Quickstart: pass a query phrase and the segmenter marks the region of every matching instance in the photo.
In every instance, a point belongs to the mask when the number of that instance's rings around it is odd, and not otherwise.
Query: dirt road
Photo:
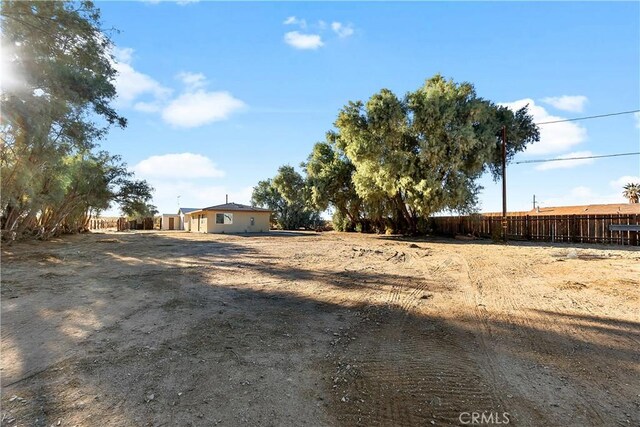
[[[207,425],[297,426],[302,425],[422,426],[505,424],[523,426],[640,426],[640,251],[621,247],[516,244],[504,246],[482,241],[413,240],[381,236],[333,233],[286,233],[250,236],[201,235],[177,232],[84,234],[45,242],[20,243],[2,248],[2,359],[2,425],[70,426]]]

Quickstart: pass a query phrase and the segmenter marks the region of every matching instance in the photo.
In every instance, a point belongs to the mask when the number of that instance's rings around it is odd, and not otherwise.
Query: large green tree
[[[479,97],[470,83],[459,84],[437,75],[426,81],[424,86],[400,99],[386,88],[374,95],[366,102],[351,102],[341,110],[335,123],[337,130],[336,145],[353,165],[352,179],[356,192],[373,216],[390,221],[396,231],[416,233],[419,219],[442,210],[470,211],[476,203],[479,190],[477,179],[488,170],[497,178],[499,174],[501,158],[501,129],[506,126],[507,140],[507,159],[539,139],[539,133],[526,107],[516,112]]]
[[[254,187],[251,201],[252,205],[267,208],[273,211],[273,219],[278,227],[289,230],[301,228],[311,228],[317,226],[320,219],[318,211],[310,207],[308,202],[309,190],[303,177],[290,165],[280,166],[275,178],[261,181]]]
[[[362,229],[366,220],[363,216],[363,203],[356,191],[352,178],[355,168],[353,164],[342,150],[336,145],[337,137],[336,132],[328,132],[326,141],[316,143],[306,162],[302,165],[306,170],[310,201],[315,208],[321,211],[333,208],[334,212],[333,224],[336,229],[343,231],[354,231],[358,225]]]
[[[126,121],[110,105],[117,93],[113,83],[116,73],[110,53],[112,45],[108,35],[102,31],[99,11],[90,1],[72,2],[46,1],[3,1],[1,12],[2,67],[3,77],[0,98],[2,113],[0,126],[2,149],[0,164],[2,183],[0,203],[3,237],[14,237],[31,230],[44,237],[63,231],[82,228],[88,212],[105,209],[111,202],[146,197],[143,193],[131,192],[123,199],[123,192],[133,187],[125,185],[132,177],[118,157],[95,150],[111,125],[125,127]]]

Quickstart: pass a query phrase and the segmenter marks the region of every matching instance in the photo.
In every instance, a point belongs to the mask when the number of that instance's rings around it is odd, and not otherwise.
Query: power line
[[[603,158],[612,157],[629,156],[634,155],[640,155],[640,152],[631,152],[629,153],[622,153],[603,155],[588,156],[572,157],[560,158],[548,159],[526,160],[515,162],[513,164],[537,163],[559,161],[589,159]]]
[[[627,111],[598,115],[590,116],[575,118],[565,119],[545,122],[535,123],[537,125],[542,125],[549,124],[566,122],[584,120],[599,118],[619,115],[630,114],[640,112],[640,110],[631,110]]]

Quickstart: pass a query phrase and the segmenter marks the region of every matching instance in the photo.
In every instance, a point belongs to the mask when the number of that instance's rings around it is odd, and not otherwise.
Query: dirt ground
[[[507,246],[481,241],[400,238],[340,233],[284,233],[244,236],[202,235],[178,232],[113,233],[70,236],[48,242],[19,243],[2,248],[1,329],[2,426],[122,426],[165,425],[334,426],[406,426],[506,424],[522,426],[640,426],[640,250],[621,247],[514,243]]]

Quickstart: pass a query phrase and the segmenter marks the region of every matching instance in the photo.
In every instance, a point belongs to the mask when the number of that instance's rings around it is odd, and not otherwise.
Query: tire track
[[[352,330],[359,338],[345,346],[337,357],[337,369],[333,381],[336,394],[338,419],[342,425],[408,426],[423,425],[459,425],[459,413],[478,409],[505,410],[492,385],[487,382],[483,373],[485,367],[478,364],[472,354],[476,347],[468,345],[475,340],[471,334],[448,325],[445,321],[416,315],[415,309],[424,293],[448,277],[447,270],[452,264],[451,258],[444,258],[433,268],[416,259],[410,262],[418,271],[411,275],[424,278],[407,282],[395,282],[389,290],[384,307],[369,307],[359,315],[366,321]]]
[[[460,257],[466,267],[468,280],[471,285],[465,293],[465,299],[468,305],[473,307],[473,315],[486,332],[478,334],[482,343],[483,351],[492,372],[492,376],[497,383],[498,375],[505,376],[508,372],[502,372],[496,359],[491,349],[497,341],[491,324],[497,322],[517,328],[513,334],[518,336],[523,344],[536,354],[541,356],[543,361],[549,354],[550,348],[555,348],[556,344],[545,339],[543,335],[535,331],[557,331],[564,336],[577,336],[585,342],[589,339],[578,329],[569,327],[561,322],[554,322],[549,317],[523,307],[513,295],[527,295],[522,287],[519,280],[509,280],[496,264],[486,262],[482,257],[466,257],[461,255]],[[572,387],[574,396],[581,403],[580,407],[574,409],[575,413],[580,412],[586,415],[586,419],[597,420],[604,426],[606,423],[594,404],[586,399],[582,390]],[[533,383],[537,381],[532,372],[528,372],[529,382]]]
[[[436,289],[440,286],[437,279],[441,279],[444,277],[446,268],[452,263],[448,258],[442,261],[432,270],[421,268],[421,259],[414,254],[410,254],[412,258],[409,264],[413,271],[409,271],[409,267],[402,270],[406,272],[406,277],[417,277],[404,282],[395,282],[392,287],[387,299],[387,304],[397,307],[403,311],[408,313],[419,305],[419,302],[426,293]]]
[[[476,364],[465,345],[470,337],[446,325],[440,320],[411,318],[401,311],[390,309],[379,310],[366,316],[380,325],[379,330],[354,344],[350,344],[345,348],[341,358],[342,362],[334,380],[338,399],[338,420],[344,425],[414,426],[419,425],[459,425],[459,413],[485,407],[500,411],[502,406],[493,393],[492,388],[481,375],[481,367]],[[371,330],[370,325],[364,325],[366,329]]]

